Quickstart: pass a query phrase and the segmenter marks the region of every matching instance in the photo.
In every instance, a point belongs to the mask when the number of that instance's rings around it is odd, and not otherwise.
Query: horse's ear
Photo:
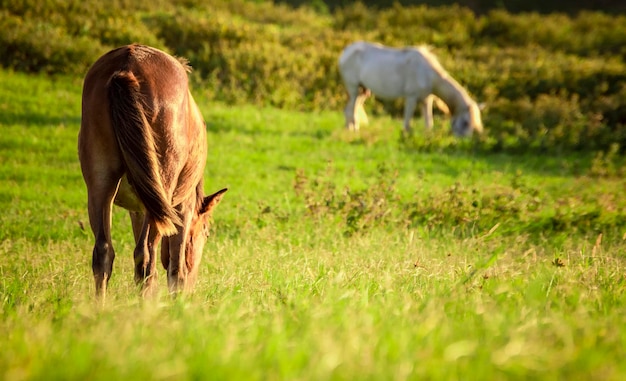
[[[202,203],[202,205],[199,211],[199,215],[205,214],[211,212],[214,207],[221,201],[223,195],[229,188],[225,188],[215,193],[205,197]]]
[[[485,110],[487,106],[486,103],[482,102],[478,104],[478,106],[479,110],[483,111]]]

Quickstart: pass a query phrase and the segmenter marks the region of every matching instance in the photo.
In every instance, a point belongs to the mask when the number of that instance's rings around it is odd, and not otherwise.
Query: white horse
[[[361,110],[366,99],[373,93],[383,99],[405,98],[404,115],[404,131],[411,133],[410,122],[418,102],[422,104],[426,128],[432,128],[432,102],[438,97],[448,106],[452,119],[451,125],[453,133],[457,136],[469,136],[474,131],[481,133],[483,129],[480,108],[463,87],[447,73],[433,54],[425,47],[409,47],[401,49],[390,48],[382,45],[360,41],[345,47],[339,59],[339,70],[349,95],[349,100],[345,109],[346,127],[350,130],[359,130],[359,113],[362,119],[365,112]]]

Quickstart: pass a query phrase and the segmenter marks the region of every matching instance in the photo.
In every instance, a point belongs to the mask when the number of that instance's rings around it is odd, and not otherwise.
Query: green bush
[[[91,64],[106,51],[114,47],[134,42],[139,42],[159,47],[164,47],[140,17],[143,7],[139,1],[115,2],[111,3],[74,0],[52,0],[46,1],[28,0],[22,1],[0,0],[0,65],[22,71],[83,75]]]
[[[194,68],[194,81],[209,99],[306,110],[342,110],[347,99],[337,69],[337,60],[343,47],[356,40],[371,40],[395,46],[429,44],[446,69],[479,101],[488,104],[483,119],[493,147],[509,147],[549,149],[606,149],[614,143],[626,148],[626,17],[594,12],[582,12],[574,16],[562,14],[512,14],[499,9],[477,16],[466,8],[455,6],[432,7],[395,5],[378,10],[370,9],[358,2],[334,9],[332,15],[323,7],[300,7],[296,9],[266,1],[237,1],[163,0],[149,3],[137,0],[118,0],[111,3],[74,0],[0,0],[0,65],[20,71],[70,74],[82,77],[89,66],[102,54],[116,46],[136,42],[152,45],[188,59]],[[402,116],[402,101],[381,103],[375,100],[365,105],[372,114],[390,113]]]
[[[567,196],[552,198],[533,185],[528,184],[520,171],[511,174],[510,184],[483,188],[469,188],[458,182],[443,189],[425,191],[412,197],[400,197],[396,188],[397,170],[380,165],[372,181],[363,188],[348,188],[338,189],[331,179],[334,170],[331,162],[325,171],[312,176],[299,169],[296,174],[294,189],[306,212],[305,217],[336,225],[347,236],[361,234],[375,227],[381,227],[396,231],[400,228],[420,226],[435,232],[446,226],[462,236],[478,231],[487,231],[501,224],[520,227],[527,233],[542,236],[549,231],[558,232],[575,230],[582,233],[596,233],[617,227],[621,229],[626,225],[615,206],[608,208],[594,195]],[[598,153],[589,174],[595,177],[609,177],[623,174],[623,169],[616,168],[617,147],[612,147],[607,154]],[[501,233],[508,228],[501,226]],[[289,218],[279,214],[280,219]]]
[[[502,47],[515,46],[525,46],[531,48],[538,46],[549,51],[560,51],[585,56],[619,56],[624,57],[626,53],[626,17],[622,15],[612,16],[599,12],[582,12],[573,17],[562,14],[541,15],[536,13],[514,15],[501,10],[495,10],[482,17],[482,24],[474,38]]]
[[[21,18],[4,13],[0,25],[0,57],[3,57],[3,65],[22,71],[31,72],[60,73],[84,73],[89,64],[88,62],[98,57],[103,49],[101,44],[88,37],[73,37],[68,35],[66,30],[47,22],[33,23],[27,23]]]

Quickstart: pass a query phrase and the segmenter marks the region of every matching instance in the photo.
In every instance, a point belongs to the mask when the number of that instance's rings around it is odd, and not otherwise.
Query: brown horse
[[[208,233],[208,221],[211,210],[217,205],[226,189],[204,197],[203,176],[207,155],[205,123],[188,87],[188,64],[154,48],[140,45],[128,45],[113,50],[98,59],[86,75],[83,88],[81,129],[78,138],[78,150],[83,176],[87,186],[89,219],[95,238],[92,261],[97,296],[104,298],[112,270],[115,255],[111,239],[112,203],[129,210],[136,244],[134,252],[135,281],[142,286],[142,295],[154,293],[156,284],[156,248],[161,242],[161,261],[166,270],[170,292],[189,290],[195,281],[202,252]]]

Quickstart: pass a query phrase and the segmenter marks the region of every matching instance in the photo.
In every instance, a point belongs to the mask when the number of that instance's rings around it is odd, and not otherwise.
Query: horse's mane
[[[478,133],[482,133],[483,132],[483,128],[480,107],[475,103],[477,102],[472,101],[472,102],[469,109],[469,114],[471,119],[471,123],[473,127]]]
[[[177,61],[181,64],[187,73],[191,73],[192,72],[192,68],[187,58],[181,57],[176,56]]]
[[[411,48],[420,53],[423,57],[439,75],[444,76],[449,76],[448,72],[445,70],[436,56],[433,52],[431,46],[427,45],[420,45]]]
[[[143,61],[147,59],[157,53],[151,48],[147,46],[139,44],[134,44],[129,46],[130,53],[133,58],[139,62]],[[189,73],[192,71],[191,65],[189,63],[188,59],[184,58],[185,57],[172,56],[177,61],[181,64],[186,72]],[[171,60],[171,57],[167,58]]]
[[[446,79],[446,81],[456,88],[460,93],[467,103],[475,103],[465,88],[456,81],[443,67],[429,45],[421,45],[419,46],[413,47],[430,65],[433,70],[441,77]],[[476,112],[476,110],[470,110],[470,112],[472,119],[480,124],[480,111]]]

